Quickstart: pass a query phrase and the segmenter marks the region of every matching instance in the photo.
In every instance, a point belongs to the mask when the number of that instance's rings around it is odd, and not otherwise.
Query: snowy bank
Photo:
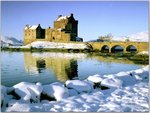
[[[149,51],[141,51],[143,52],[139,52],[138,54],[142,54],[149,55]]]
[[[30,47],[37,48],[48,48],[51,49],[49,48],[54,49],[87,49],[88,47],[83,43],[66,43],[56,42],[42,41],[34,41],[36,42],[32,42],[32,43],[25,46],[22,46],[22,48],[32,48]]]
[[[45,112],[65,112],[69,111],[80,112],[132,112],[140,111],[145,112],[149,110],[149,105],[148,89],[149,73],[148,66],[143,67],[143,68],[126,72],[120,72],[116,74],[104,75],[98,75],[98,74],[91,76],[84,80],[67,80],[65,84],[57,82],[51,84],[45,85],[40,84],[42,83],[34,83],[22,82],[17,84],[12,87],[1,86],[1,93],[2,111],[12,112],[14,111],[23,112],[21,111],[28,112],[33,112],[31,111],[38,112],[40,111]]]

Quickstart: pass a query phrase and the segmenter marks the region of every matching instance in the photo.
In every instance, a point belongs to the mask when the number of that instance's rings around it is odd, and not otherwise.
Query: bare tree
[[[129,37],[126,36],[125,39],[126,42],[129,42],[130,41]]]
[[[113,36],[110,32],[109,34],[108,34],[104,36],[99,36],[98,39],[102,41],[107,42],[105,41],[110,42],[112,40]]]

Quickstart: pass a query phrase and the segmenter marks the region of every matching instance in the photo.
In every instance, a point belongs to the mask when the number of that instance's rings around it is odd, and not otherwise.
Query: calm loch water
[[[1,84],[7,86],[11,86],[16,84],[22,81],[33,82],[40,82],[43,84],[47,84],[58,81],[60,82],[64,82],[69,79],[80,79],[82,80],[86,78],[91,75],[98,74],[102,75],[107,74],[113,74],[117,73],[121,71],[127,71],[140,68],[143,65],[137,65],[132,62],[125,59],[120,59],[122,58],[115,59],[111,57],[104,57],[96,55],[87,54],[81,53],[66,53],[46,52],[41,52],[43,53],[36,52],[32,53],[28,52],[3,52],[2,50],[1,55]]]

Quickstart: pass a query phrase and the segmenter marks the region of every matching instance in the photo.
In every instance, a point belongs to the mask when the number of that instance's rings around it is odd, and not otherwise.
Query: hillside
[[[14,46],[19,46],[23,45],[23,41],[19,40],[15,39],[17,38],[5,36],[1,36],[1,47]]]

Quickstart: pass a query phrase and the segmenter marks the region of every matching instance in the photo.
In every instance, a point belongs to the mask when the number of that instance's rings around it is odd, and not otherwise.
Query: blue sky
[[[70,13],[73,13],[75,18],[79,21],[78,24],[78,36],[83,38],[85,40],[89,40],[96,39],[101,35],[105,35],[109,33],[110,33],[114,36],[125,36],[139,32],[146,31],[148,31],[148,2],[146,1],[132,1],[134,2],[128,1],[121,1],[117,2],[109,1],[104,2],[100,1],[94,1],[96,2],[88,1],[89,2],[81,1],[75,1],[77,2],[70,1],[62,2],[58,1],[52,2],[54,1],[44,1],[46,2],[38,1],[13,1],[9,2],[5,1],[1,3],[1,24],[2,35],[5,36],[12,36],[18,39],[22,39],[23,41],[23,30],[26,24],[30,24],[33,25],[37,24],[41,24],[42,28],[46,28],[49,26],[53,27],[53,23],[57,16],[61,14],[62,15],[70,15]]]

